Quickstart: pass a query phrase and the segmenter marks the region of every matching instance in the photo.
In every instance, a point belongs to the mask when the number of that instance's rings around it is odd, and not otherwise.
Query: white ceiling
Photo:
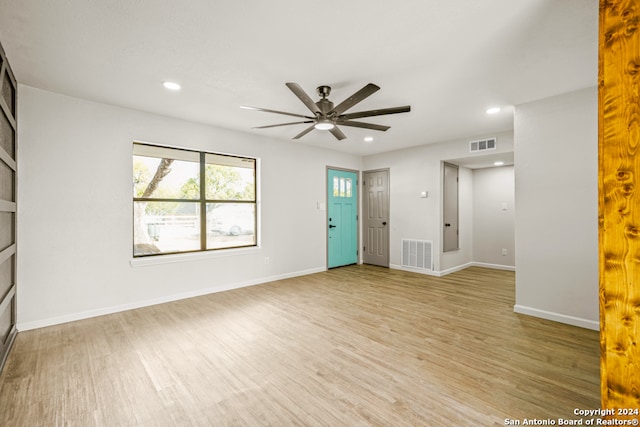
[[[326,0],[321,2],[304,0],[246,0],[224,1],[200,0],[0,0],[0,38],[19,83],[73,96],[287,140],[294,144],[310,144],[363,155],[418,145],[494,134],[513,128],[513,105],[596,85],[598,0]],[[347,139],[338,141],[326,131],[313,131],[295,142],[290,139],[308,125],[255,130],[250,127],[296,120],[286,116],[240,109],[242,104],[302,114],[309,112],[284,83],[297,82],[316,100],[315,87],[324,84],[334,87],[330,99],[338,103],[371,81],[382,89],[348,112],[411,104],[412,112],[361,120],[392,126],[386,133],[343,127]],[[166,79],[182,84],[180,92],[170,92],[160,85]],[[491,117],[483,112],[494,104],[504,109]],[[375,137],[372,143],[362,141],[367,134]]]

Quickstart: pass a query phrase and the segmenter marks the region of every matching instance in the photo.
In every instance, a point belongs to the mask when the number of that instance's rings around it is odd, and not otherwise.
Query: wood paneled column
[[[640,27],[640,0],[600,0],[599,59],[599,236],[601,355],[601,395],[603,408],[640,408]],[[620,416],[616,413],[612,418],[640,419],[639,415]]]

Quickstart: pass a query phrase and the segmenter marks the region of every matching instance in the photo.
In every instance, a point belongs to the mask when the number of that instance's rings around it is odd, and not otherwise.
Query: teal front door
[[[357,222],[358,218],[357,209],[358,204],[357,189],[357,173],[343,170],[328,169],[327,177],[328,201],[327,217],[328,223],[327,227],[328,237],[328,268],[343,266],[357,263],[358,259],[357,244]]]

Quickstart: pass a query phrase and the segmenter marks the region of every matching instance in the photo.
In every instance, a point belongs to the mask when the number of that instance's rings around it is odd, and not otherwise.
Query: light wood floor
[[[573,408],[599,409],[599,333],[514,313],[514,272],[472,268],[440,278],[362,265],[331,270],[326,272],[20,333],[0,379],[0,426],[263,426],[478,426],[505,425],[505,419],[545,418],[573,418]]]

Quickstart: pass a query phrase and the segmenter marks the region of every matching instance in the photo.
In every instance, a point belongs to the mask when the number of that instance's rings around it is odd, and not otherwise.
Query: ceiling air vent
[[[489,138],[480,140],[470,141],[469,148],[470,152],[477,152],[481,151],[492,150],[496,148],[496,137]]]

